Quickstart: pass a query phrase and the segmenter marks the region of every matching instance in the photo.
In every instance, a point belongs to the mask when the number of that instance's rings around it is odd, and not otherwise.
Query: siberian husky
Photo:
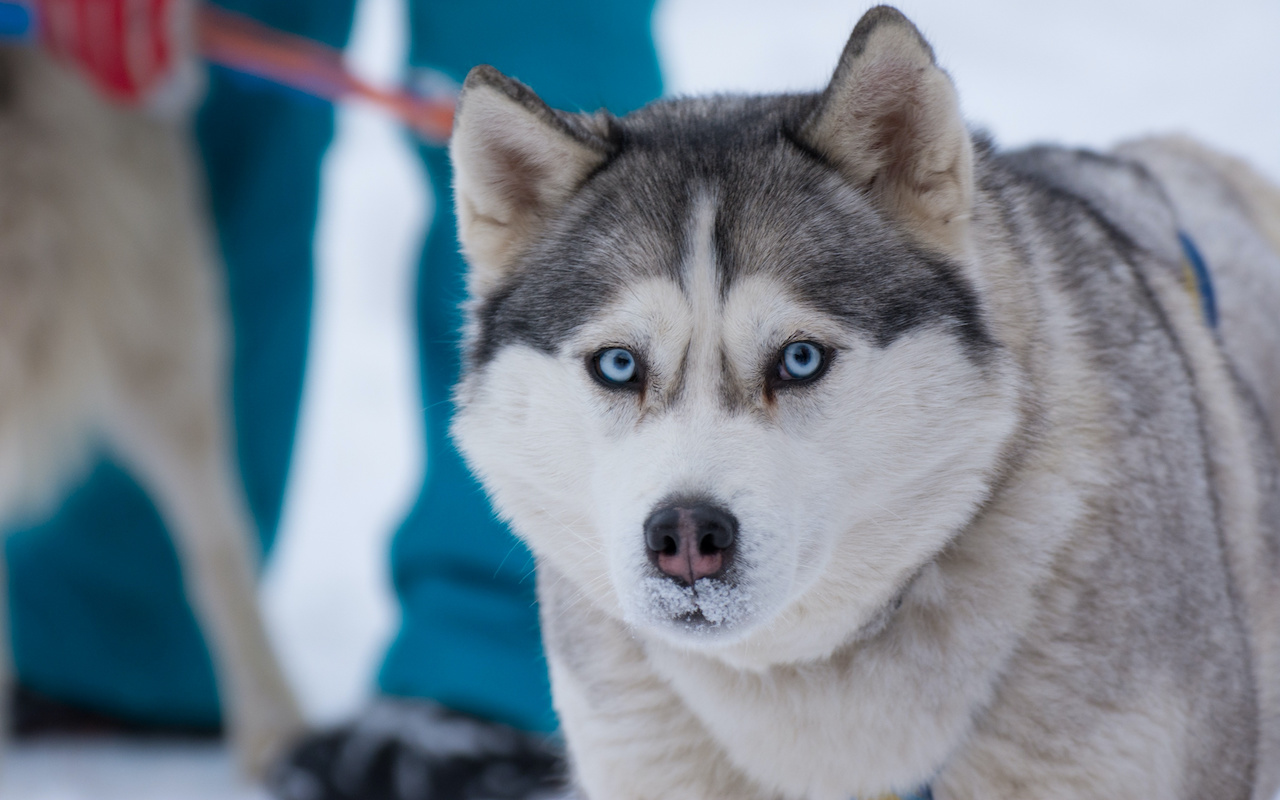
[[[300,716],[272,653],[257,609],[251,519],[234,466],[228,402],[228,342],[222,294],[188,147],[179,127],[108,106],[67,70],[35,52],[0,49],[0,521],[8,521],[51,498],[88,449],[102,443],[123,459],[150,493],[174,534],[191,603],[208,636],[235,746],[244,766],[257,773],[301,727]],[[7,684],[8,651],[0,651],[0,686]]]
[[[1280,784],[1280,516],[1276,429],[1280,416],[1280,193],[1236,162],[1179,139],[1141,141],[1104,155],[1051,148],[1002,153],[964,127],[954,88],[915,26],[891,7],[877,7],[857,24],[828,86],[821,94],[661,101],[624,118],[552,111],[528,88],[486,66],[467,77],[451,148],[461,243],[469,262],[469,325],[454,434],[502,514],[534,550],[554,695],[581,788],[589,798],[867,798],[929,786],[936,799],[1270,800]]]

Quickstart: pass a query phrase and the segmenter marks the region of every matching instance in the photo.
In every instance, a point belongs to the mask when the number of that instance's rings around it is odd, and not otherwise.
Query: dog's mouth
[[[754,609],[751,593],[728,577],[708,577],[700,579],[691,585],[678,582],[664,576],[650,576],[642,580],[642,593],[649,611],[647,615],[651,620],[689,632],[708,633],[731,630],[742,625],[753,615]]]

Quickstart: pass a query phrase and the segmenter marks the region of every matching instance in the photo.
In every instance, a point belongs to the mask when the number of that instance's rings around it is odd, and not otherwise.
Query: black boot
[[[546,739],[498,723],[446,709],[430,701],[384,697],[372,705],[350,725],[304,738],[268,775],[268,789],[280,800],[545,800],[569,796],[564,788],[565,764],[561,749]]]

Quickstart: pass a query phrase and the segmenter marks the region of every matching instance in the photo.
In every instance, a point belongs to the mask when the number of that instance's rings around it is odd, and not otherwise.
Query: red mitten
[[[130,104],[149,103],[178,80],[184,64],[189,63],[190,24],[193,18],[193,0],[37,0],[35,5],[42,44],[54,55],[77,66],[105,94],[113,99]]]

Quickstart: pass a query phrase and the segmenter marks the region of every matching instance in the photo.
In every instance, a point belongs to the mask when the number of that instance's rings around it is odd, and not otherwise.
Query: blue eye
[[[783,349],[779,366],[779,377],[785,381],[797,381],[809,379],[817,376],[822,370],[824,363],[824,355],[822,349],[812,342],[802,341],[789,344]]]
[[[622,348],[609,348],[598,353],[595,358],[595,364],[597,373],[606,383],[620,386],[632,383],[636,378],[638,370],[637,360],[631,352]]]

